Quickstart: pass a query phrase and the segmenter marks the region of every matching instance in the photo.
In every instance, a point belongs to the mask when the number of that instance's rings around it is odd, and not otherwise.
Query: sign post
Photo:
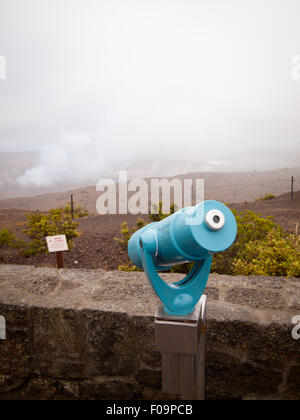
[[[6,321],[4,317],[0,315],[0,340],[5,340],[6,338]]]
[[[73,196],[71,193],[71,217],[73,221],[74,219],[74,205]]]
[[[63,253],[62,251],[58,251],[57,253],[56,251],[56,258],[57,264],[57,268],[60,269],[64,268],[64,264]]]
[[[56,257],[57,267],[59,269],[64,268],[64,266],[63,251],[67,251],[69,250],[67,241],[66,236],[67,235],[58,235],[54,236],[46,237],[46,239],[48,247],[48,251],[51,253],[56,253]]]

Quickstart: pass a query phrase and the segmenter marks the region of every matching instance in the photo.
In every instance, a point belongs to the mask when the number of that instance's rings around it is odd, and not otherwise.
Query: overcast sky
[[[84,176],[94,175],[99,167],[109,161],[142,157],[155,157],[209,162],[218,167],[254,169],[300,166],[300,0],[0,0],[0,54],[6,58],[6,80],[0,80],[0,151],[43,150],[41,164],[26,175],[28,180],[38,177],[46,182],[55,176],[55,166],[68,167],[68,175],[75,172]]]

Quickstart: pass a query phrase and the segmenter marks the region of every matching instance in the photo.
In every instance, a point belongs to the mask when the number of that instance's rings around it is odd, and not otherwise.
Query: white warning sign
[[[50,253],[54,252],[67,251],[69,250],[68,247],[66,236],[67,235],[59,235],[55,236],[51,236],[47,237],[46,238],[48,249]]]

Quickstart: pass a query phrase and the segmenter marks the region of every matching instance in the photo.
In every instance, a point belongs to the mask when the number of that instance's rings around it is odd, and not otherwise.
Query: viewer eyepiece
[[[211,210],[206,214],[205,221],[207,227],[211,230],[216,231],[222,229],[225,224],[225,217],[223,213],[220,210],[214,209],[212,210]]]

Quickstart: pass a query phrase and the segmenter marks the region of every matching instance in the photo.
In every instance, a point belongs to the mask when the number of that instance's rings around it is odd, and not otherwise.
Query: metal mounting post
[[[205,334],[206,326],[206,295],[203,294],[193,313],[185,316],[173,316],[166,314],[163,310],[163,304],[160,302],[155,318],[155,340],[157,349],[162,353],[162,391],[168,394],[175,394],[180,396],[184,399],[205,400],[205,360],[206,338]]]

